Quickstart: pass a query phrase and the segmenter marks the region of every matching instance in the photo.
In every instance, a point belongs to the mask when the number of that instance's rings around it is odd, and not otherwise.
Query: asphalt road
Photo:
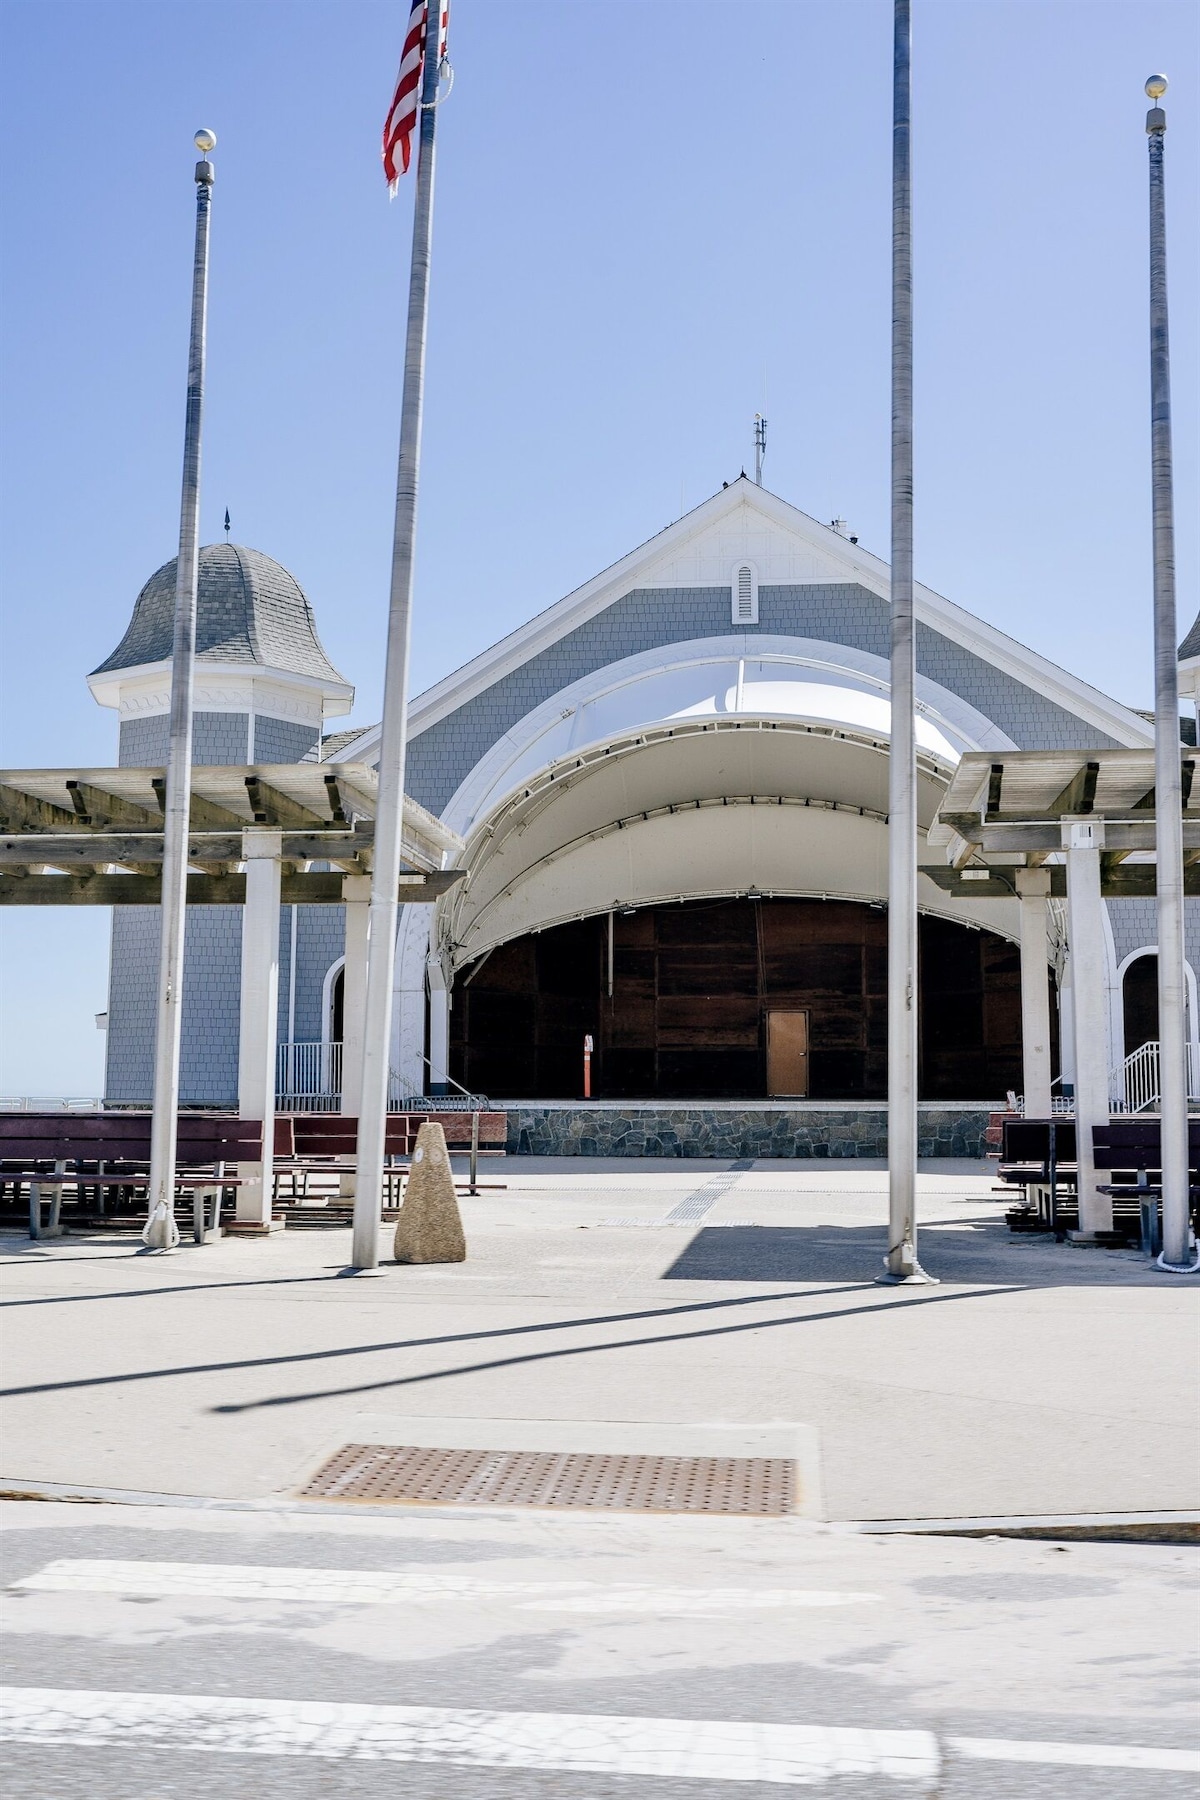
[[[845,1800],[911,1795],[998,1800],[1168,1800],[1197,1792],[1195,1551],[1175,1548],[868,1535],[796,1521],[424,1512],[403,1518],[11,1502],[3,1508],[6,1800],[213,1800],[214,1795],[371,1800],[772,1800],[792,1787]]]

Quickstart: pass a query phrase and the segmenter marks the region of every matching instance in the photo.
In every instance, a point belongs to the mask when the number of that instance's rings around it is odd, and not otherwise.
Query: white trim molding
[[[321,726],[324,720],[350,711],[354,697],[353,686],[256,665],[241,666],[196,659],[193,710],[216,712],[257,712],[261,715]],[[169,713],[171,664],[167,661],[88,676],[88,686],[98,704],[118,710],[121,719]]]
[[[727,587],[732,563],[752,556],[763,584],[801,581],[857,583],[886,601],[891,588],[887,563],[748,479],[740,478],[589,581],[412,700],[409,716],[410,736],[419,735],[639,586],[679,585],[694,546],[706,533],[716,543],[722,566],[704,585]],[[1153,727],[1135,713],[922,584],[914,590],[917,619],[1126,747],[1142,747],[1153,743]],[[360,757],[378,742],[377,727],[356,746]]]
[[[327,969],[322,982],[321,1017],[321,1042],[326,1044],[334,1041],[332,1035],[333,990],[338,976],[343,971],[346,960],[344,954],[334,960]]]
[[[756,564],[747,556],[736,560],[731,576],[731,623],[735,628],[758,623],[759,615],[758,589],[759,581]]]

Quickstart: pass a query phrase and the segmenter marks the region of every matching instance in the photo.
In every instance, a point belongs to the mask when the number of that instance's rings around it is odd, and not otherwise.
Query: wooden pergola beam
[[[325,825],[332,822],[309,807],[291,798],[256,775],[249,775],[244,778],[248,797],[254,816],[254,824],[284,829],[303,829]]]
[[[108,792],[89,782],[68,777],[65,786],[80,821],[100,829],[156,830],[160,828],[161,822],[158,812],[120,795]]]
[[[92,871],[53,875],[7,870],[0,872],[0,905],[43,906],[159,906],[161,898],[160,874],[109,874]],[[334,870],[325,872],[309,871],[282,875],[281,904],[332,905],[343,903],[342,872]],[[198,873],[188,874],[188,905],[244,905],[246,881],[244,873],[218,874]],[[402,874],[397,897],[404,903],[431,903],[447,890],[464,872],[452,870],[425,874]]]
[[[78,831],[80,819],[74,810],[57,806],[50,802],[27,793],[7,783],[1,783],[0,788],[0,828],[8,832],[43,832],[66,829]]]

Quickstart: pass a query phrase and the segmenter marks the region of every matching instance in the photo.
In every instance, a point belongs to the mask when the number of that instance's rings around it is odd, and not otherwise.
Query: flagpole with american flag
[[[417,140],[416,180],[382,724],[368,942],[352,1255],[355,1270],[377,1268],[388,1099],[392,998],[397,930],[406,739],[410,631],[432,231],[437,93],[446,37],[449,0],[414,0],[409,16],[396,87],[382,136],[384,171],[392,192],[409,168],[414,135]]]

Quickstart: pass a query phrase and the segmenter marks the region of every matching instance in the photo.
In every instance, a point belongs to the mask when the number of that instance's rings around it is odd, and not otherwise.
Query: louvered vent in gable
[[[736,625],[758,624],[758,580],[754,565],[748,562],[741,562],[734,567],[732,579],[732,622]]]

